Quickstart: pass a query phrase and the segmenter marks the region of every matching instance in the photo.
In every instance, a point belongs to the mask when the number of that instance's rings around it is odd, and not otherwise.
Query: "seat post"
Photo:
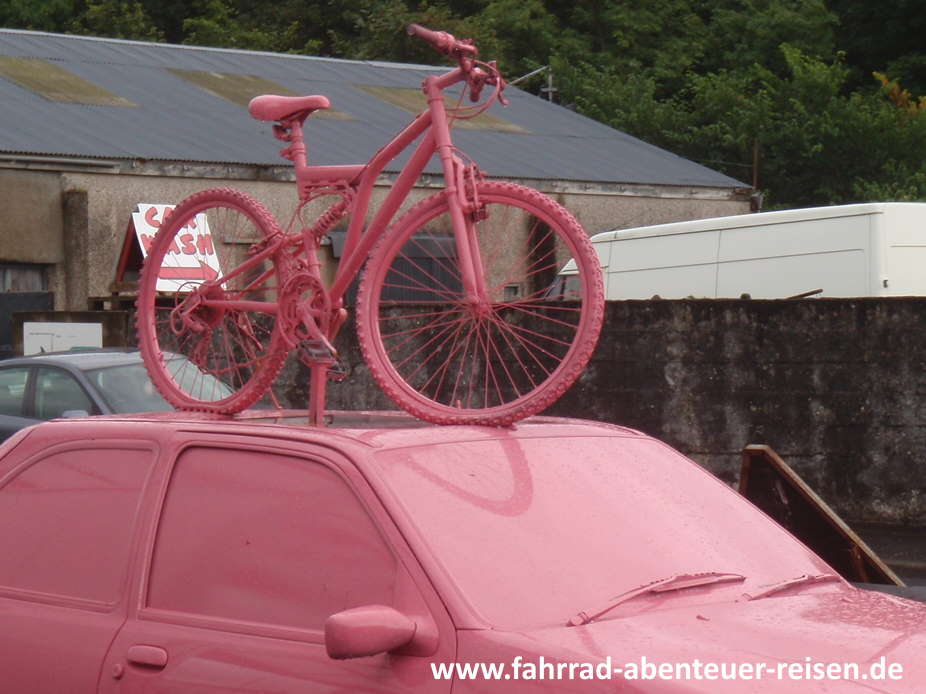
[[[309,424],[313,426],[324,427],[325,421],[326,391],[327,387],[329,364],[325,361],[313,362],[310,367],[309,402]]]
[[[301,170],[307,168],[308,164],[308,150],[304,139],[303,128],[303,123],[307,113],[300,117],[285,121],[280,123],[291,131],[291,143],[287,149],[289,154],[288,158],[292,160],[296,169],[297,177],[301,174]]]

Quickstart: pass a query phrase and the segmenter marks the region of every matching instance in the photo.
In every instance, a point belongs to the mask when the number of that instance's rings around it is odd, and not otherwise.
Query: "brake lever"
[[[497,67],[497,62],[494,60],[488,63],[493,73],[486,79],[486,83],[497,87],[497,99],[502,106],[509,106],[509,101],[505,98],[503,93],[507,83],[501,75]]]
[[[478,67],[474,67],[472,71],[469,83],[469,88],[470,100],[475,103],[480,100],[482,89],[489,79],[489,75]]]
[[[502,106],[508,106],[509,102],[504,95],[504,90],[507,85],[506,81],[498,74],[494,80],[490,80],[490,84],[497,86],[497,99]]]

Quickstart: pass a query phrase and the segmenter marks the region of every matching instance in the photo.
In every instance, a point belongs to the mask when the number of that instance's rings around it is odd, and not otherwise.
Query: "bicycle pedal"
[[[337,383],[343,382],[349,376],[346,366],[338,358],[329,369],[327,373],[328,380]]]
[[[337,354],[330,349],[322,341],[316,340],[301,340],[295,348],[296,356],[307,366],[322,364],[327,364],[332,365],[337,364]]]

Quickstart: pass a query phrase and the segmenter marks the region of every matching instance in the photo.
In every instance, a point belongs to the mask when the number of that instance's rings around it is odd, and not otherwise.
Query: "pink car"
[[[926,605],[850,587],[809,550],[709,473],[660,442],[632,430],[595,423],[537,417],[509,428],[423,426],[401,415],[343,415],[327,430],[259,416],[232,419],[173,413],[53,421],[17,433],[0,451],[0,692],[15,694],[109,693],[322,692],[905,692],[926,691]]]

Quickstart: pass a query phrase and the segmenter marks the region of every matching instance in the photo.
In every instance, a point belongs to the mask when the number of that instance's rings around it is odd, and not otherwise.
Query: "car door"
[[[198,435],[196,444],[185,445],[176,457],[164,489],[156,528],[152,528],[147,561],[139,582],[138,603],[113,644],[104,666],[100,689],[103,694],[256,692],[448,692],[450,683],[432,678],[430,659],[453,660],[456,638],[448,616],[388,517],[358,473],[346,460],[324,449],[293,451],[239,443],[232,445]],[[433,634],[433,657],[385,654],[340,661],[329,659],[324,643],[324,622],[329,615],[349,608],[372,604],[392,606],[417,622],[422,633]]]
[[[128,578],[143,490],[155,460],[153,446],[137,441],[95,439],[57,444],[36,432],[0,460],[0,674],[0,691],[45,694],[96,691],[104,656],[125,619]]]

